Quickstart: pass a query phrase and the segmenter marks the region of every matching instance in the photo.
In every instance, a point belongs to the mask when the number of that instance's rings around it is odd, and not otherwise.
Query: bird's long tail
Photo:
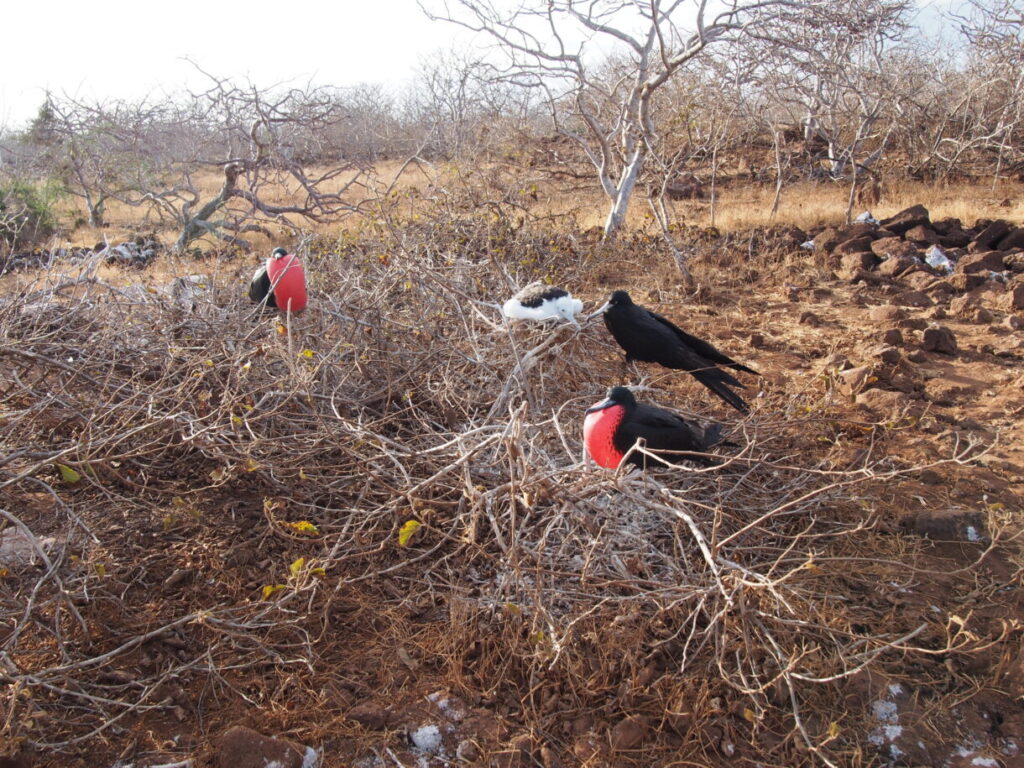
[[[717,369],[711,369],[691,372],[694,377],[715,394],[732,407],[744,414],[749,413],[749,408],[743,399],[729,388],[722,380],[723,372]]]

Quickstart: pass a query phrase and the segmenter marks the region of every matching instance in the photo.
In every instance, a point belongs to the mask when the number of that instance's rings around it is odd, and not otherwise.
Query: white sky
[[[422,57],[451,45],[457,31],[453,25],[428,21],[413,0],[334,0],[330,2],[299,2],[256,0],[171,0],[162,3],[133,0],[18,0],[6,3],[0,18],[0,126],[20,127],[34,118],[47,90],[86,99],[131,98],[182,91],[187,84],[199,87],[209,83],[183,58],[188,57],[216,77],[247,78],[262,88],[286,81],[341,86],[363,83],[400,83],[410,77]]]
[[[286,82],[339,86],[367,83],[400,84],[411,77],[422,58],[442,49],[468,44],[469,34],[448,23],[428,21],[414,0],[332,0],[328,2],[289,2],[285,0],[170,0],[160,3],[132,0],[13,0],[0,12],[0,127],[22,127],[35,116],[48,88],[56,94],[89,100],[128,99],[182,92],[186,86],[201,88],[210,84],[185,58],[189,58],[215,77],[249,80],[263,88]],[[918,0],[925,18],[964,0]]]

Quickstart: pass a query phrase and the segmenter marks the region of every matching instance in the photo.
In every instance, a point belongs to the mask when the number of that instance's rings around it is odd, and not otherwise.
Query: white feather
[[[552,300],[544,300],[539,307],[526,307],[516,298],[509,299],[503,306],[503,312],[506,317],[513,319],[541,321],[549,319],[565,319],[575,323],[574,315],[583,311],[583,302],[568,295]]]

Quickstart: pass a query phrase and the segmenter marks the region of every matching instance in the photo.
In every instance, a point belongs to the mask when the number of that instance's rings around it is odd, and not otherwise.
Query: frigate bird
[[[277,308],[295,313],[300,311],[306,307],[308,300],[304,270],[298,257],[281,247],[276,247],[266,262],[258,268],[250,282],[249,291],[250,299],[256,303],[265,302],[267,307]]]
[[[573,298],[569,292],[561,288],[546,285],[536,281],[518,292],[503,305],[503,312],[506,317],[513,319],[535,320],[539,321],[562,318],[576,324],[575,315],[583,310],[583,302]]]
[[[687,455],[678,452],[704,453],[721,440],[721,426],[716,424],[705,426],[660,407],[638,403],[630,390],[622,385],[609,389],[606,399],[588,408],[584,422],[584,443],[589,454],[600,466],[616,469],[628,453],[630,462],[642,468],[648,466],[666,466],[684,461],[709,464],[716,463],[708,457]],[[656,454],[658,459],[639,451],[628,452],[642,437],[646,451]]]
[[[634,303],[625,290],[615,290],[607,302],[599,311],[603,313],[605,325],[620,346],[625,350],[627,362],[634,360],[659,363],[667,368],[685,370],[728,404],[745,414],[749,410],[744,400],[728,387],[746,388],[739,380],[723,369],[725,367],[759,376],[754,369],[739,363],[722,353],[709,343],[683,331],[665,317]]]

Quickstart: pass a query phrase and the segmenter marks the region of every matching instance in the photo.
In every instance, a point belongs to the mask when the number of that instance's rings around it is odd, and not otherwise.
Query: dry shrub
[[[579,431],[582,409],[623,376],[619,355],[597,320],[575,326],[506,326],[497,309],[512,284],[539,277],[578,284],[590,255],[573,237],[541,227],[518,229],[502,216],[455,216],[440,209],[398,231],[382,221],[335,241],[313,240],[303,249],[313,293],[311,307],[299,318],[260,314],[243,296],[244,272],[210,278],[205,295],[183,301],[137,286],[117,287],[95,278],[90,268],[41,275],[35,287],[1,304],[3,386],[0,497],[7,524],[55,539],[42,571],[18,569],[0,581],[0,623],[7,738],[54,750],[122,746],[122,726],[208,707],[252,706],[312,738],[352,726],[321,716],[316,692],[340,660],[383,659],[382,685],[395,680],[396,647],[412,647],[451,687],[571,751],[573,738],[558,724],[581,717],[598,733],[634,716],[651,736],[628,754],[644,766],[671,754],[700,761],[763,749],[789,765],[807,761],[810,749],[826,760],[851,761],[821,690],[935,629],[897,616],[883,623],[870,604],[840,597],[852,581],[876,587],[869,572],[880,545],[873,493],[907,468],[875,446],[886,425],[843,422],[815,395],[769,395],[733,433],[721,466],[640,474],[605,472],[583,462]],[[821,448],[839,429],[858,435],[867,445],[854,465],[837,466]],[[633,266],[651,265],[657,246],[642,239],[629,246]],[[423,524],[403,547],[398,533],[410,519]],[[612,732],[593,747],[599,753],[620,746]],[[967,446],[954,449],[947,461],[967,461]]]

